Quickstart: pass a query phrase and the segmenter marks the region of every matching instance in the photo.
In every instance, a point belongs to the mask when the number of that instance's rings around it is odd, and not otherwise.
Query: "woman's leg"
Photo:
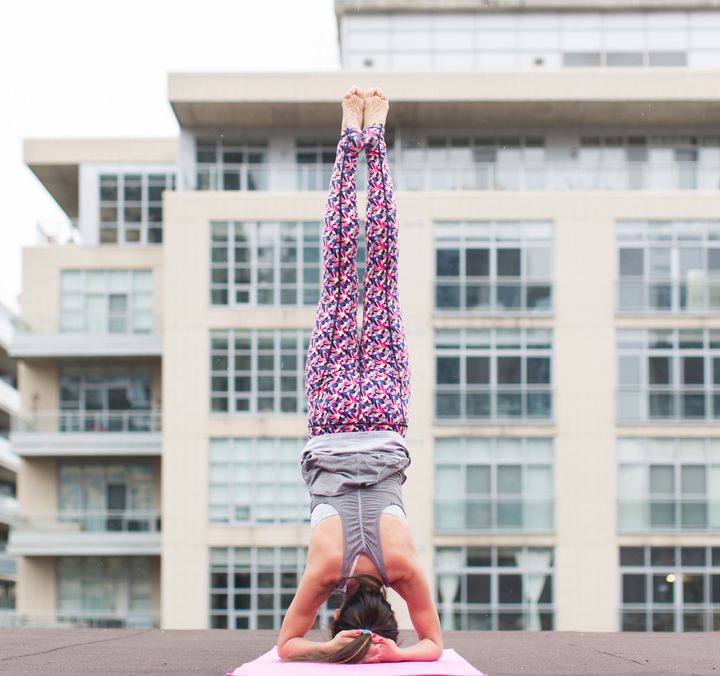
[[[364,280],[363,323],[360,346],[360,367],[362,375],[361,416],[364,423],[371,422],[374,429],[393,429],[404,435],[407,427],[408,406],[410,395],[410,376],[407,347],[398,294],[398,234],[397,213],[393,192],[393,185],[389,170],[383,123],[369,125],[365,132],[365,147],[368,165],[368,191],[366,221],[367,260]]]
[[[337,156],[330,182],[323,231],[323,273],[321,291],[305,369],[305,392],[307,401],[309,436],[354,430],[352,423],[357,420],[359,384],[357,374],[358,359],[357,308],[358,284],[356,262],[359,229],[356,196],[356,174],[358,154],[363,144],[362,132],[356,128],[349,127],[344,129],[337,147]]]

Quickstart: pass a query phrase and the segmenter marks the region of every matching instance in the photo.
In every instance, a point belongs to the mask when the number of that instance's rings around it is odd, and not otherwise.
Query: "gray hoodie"
[[[410,464],[411,460],[403,437],[398,432],[387,430],[347,432],[319,435],[309,440],[303,450],[301,461],[302,474],[311,495],[322,496],[339,496],[355,488],[371,486],[394,474],[401,474],[401,484],[406,480],[404,471]]]

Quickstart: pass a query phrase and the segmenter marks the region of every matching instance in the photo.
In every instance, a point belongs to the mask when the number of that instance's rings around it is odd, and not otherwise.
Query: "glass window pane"
[[[643,265],[644,255],[644,251],[640,249],[621,248],[619,254],[620,277],[635,277],[642,276],[644,269]]]
[[[521,249],[497,249],[497,275],[500,277],[517,277],[521,276]]]

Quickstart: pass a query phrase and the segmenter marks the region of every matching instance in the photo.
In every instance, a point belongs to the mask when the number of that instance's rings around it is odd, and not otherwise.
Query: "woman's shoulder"
[[[328,518],[320,522],[312,529],[310,541],[308,547],[308,555],[306,565],[306,572],[326,585],[337,583],[340,577],[343,560],[342,535],[339,518]]]
[[[384,515],[381,519],[381,537],[383,552],[383,559],[387,575],[391,582],[412,575],[418,563],[418,558],[413,538],[407,522],[394,516]]]

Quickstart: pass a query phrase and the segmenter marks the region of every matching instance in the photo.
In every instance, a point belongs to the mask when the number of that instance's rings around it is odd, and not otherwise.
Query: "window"
[[[324,190],[328,188],[336,156],[337,140],[322,140],[300,139],[296,141],[297,189],[302,190]]]
[[[224,135],[213,137],[198,137],[196,144],[196,190],[268,190],[267,141],[263,139],[255,140],[233,138]]]
[[[154,295],[152,270],[65,270],[61,271],[60,288],[60,333],[121,334],[146,334],[154,331]]]
[[[159,611],[152,607],[153,562],[150,557],[57,557],[57,619],[59,623],[100,628],[142,627],[159,627]]]
[[[720,331],[699,329],[655,329],[651,330],[617,330],[618,364],[618,418],[619,422],[666,420],[699,421],[720,419]]]
[[[477,438],[436,438],[435,443],[435,530],[439,532],[452,531],[551,531],[553,527],[553,441],[549,438]]]
[[[214,330],[210,332],[211,353],[210,358],[210,375],[211,411],[215,413],[286,414],[301,414],[305,412],[304,380],[305,361],[310,339],[310,332],[303,330],[238,330]]]
[[[616,224],[619,281],[618,312],[720,312],[720,221],[623,221]]]
[[[659,13],[641,9],[633,11],[599,11],[582,13],[577,11],[525,11],[512,14],[493,12],[448,14],[443,12],[388,17],[384,15],[343,15],[342,63],[345,69],[401,70],[427,71],[556,69],[572,67],[643,67],[666,66],[701,68],[716,66],[720,55],[720,28],[715,13],[706,11],[676,11]]]
[[[500,329],[461,329],[457,330],[435,330],[436,389],[435,398],[435,414],[438,421],[461,420],[494,421],[507,419],[522,420],[550,420],[552,416],[551,364],[552,360],[552,331],[547,329],[506,330]]]
[[[434,227],[435,263],[435,308],[444,312],[506,313],[549,312],[552,307],[552,253],[553,241],[552,224],[547,222],[528,223],[476,221],[472,222],[435,222]]]
[[[159,530],[159,515],[153,510],[154,494],[154,484],[153,467],[150,463],[132,462],[120,464],[108,462],[104,463],[76,462],[62,461],[59,466],[59,520],[66,523],[77,523],[82,531],[107,532],[143,532]]]
[[[115,173],[100,175],[99,201],[100,215],[100,244],[154,244],[162,242],[163,223],[162,194],[165,190],[175,190],[175,175],[171,173]]]
[[[668,546],[650,547],[620,547],[621,602],[621,626],[623,631],[665,632],[720,631],[720,547],[682,547]]]
[[[60,369],[60,416],[58,430],[64,432],[137,432],[160,431],[160,413],[153,410],[152,393],[152,375],[148,368],[127,366],[119,367],[65,366]]]
[[[552,549],[517,547],[442,547],[435,550],[435,578],[439,612],[443,630],[550,630],[554,628],[553,582],[554,570]]]
[[[543,189],[545,185],[545,164],[546,158],[545,139],[541,137],[524,137],[518,136],[486,137],[469,134],[461,136],[429,136],[412,132],[404,136],[402,146],[398,147],[398,164],[393,166],[398,188],[405,190],[521,190]]]
[[[211,629],[268,629],[279,630],[284,616],[296,592],[305,567],[306,549],[299,547],[248,547],[242,548],[210,548],[210,610],[209,625]],[[334,595],[319,609],[314,628],[327,627],[333,608],[339,607],[339,595]]]
[[[216,222],[211,225],[210,267],[211,271],[210,302],[214,305],[286,306],[315,306],[319,299],[322,270],[321,225],[316,222]],[[364,234],[360,235],[358,246],[357,261],[358,280],[361,287],[365,268]],[[361,222],[361,234],[365,228]]]
[[[720,440],[708,438],[620,438],[618,442],[618,468],[619,531],[623,532],[644,531],[720,531]]]
[[[210,440],[209,497],[209,520],[214,523],[258,524],[277,523],[301,523],[310,521],[310,501],[300,468],[300,453],[307,440],[298,438],[215,438]]]

